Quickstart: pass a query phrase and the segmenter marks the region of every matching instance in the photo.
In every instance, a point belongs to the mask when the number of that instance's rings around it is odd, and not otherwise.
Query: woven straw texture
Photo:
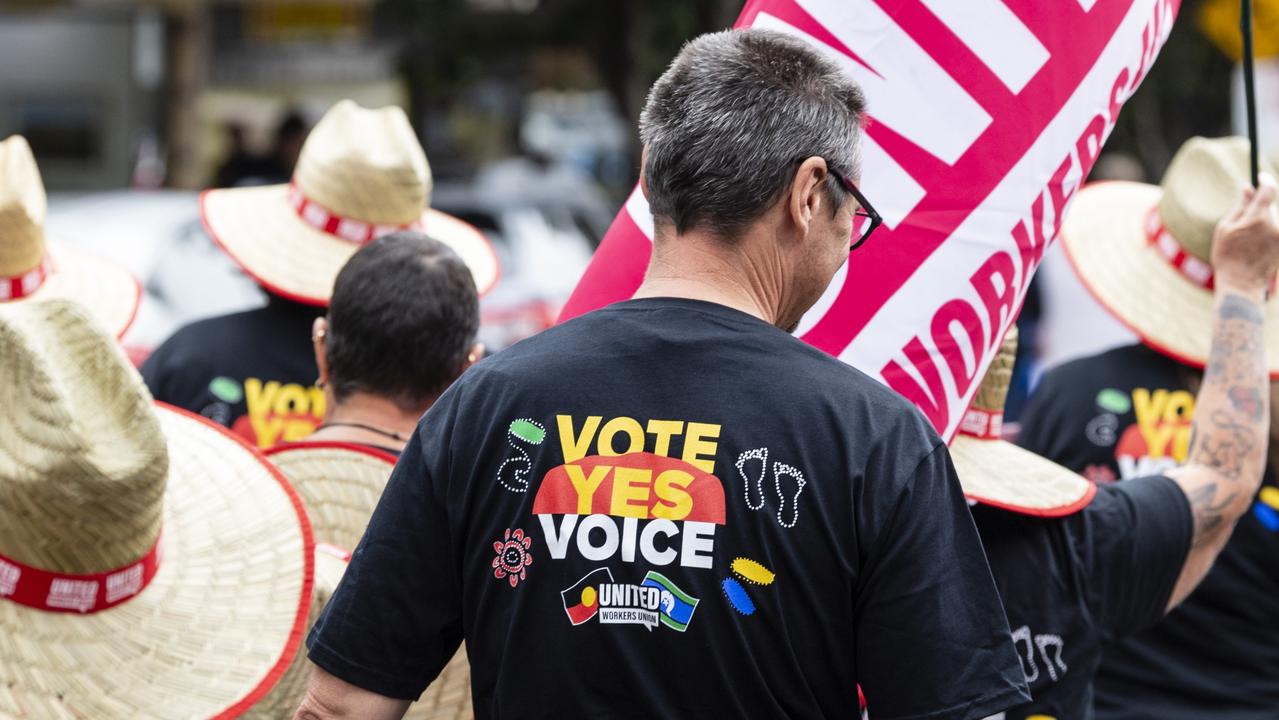
[[[36,292],[24,298],[4,302],[11,304],[54,298],[72,299],[88,308],[102,326],[117,337],[122,337],[133,320],[141,297],[141,287],[128,272],[116,265],[93,257],[65,244],[46,245],[44,223],[47,211],[45,192],[37,166],[25,138],[13,136],[0,143],[0,278],[16,277],[38,267],[48,252],[53,272]]]
[[[1078,274],[1095,298],[1148,345],[1184,363],[1202,368],[1209,354],[1214,313],[1213,292],[1198,286],[1182,275],[1147,243],[1144,230],[1145,216],[1161,197],[1160,187],[1130,182],[1107,182],[1089,186],[1079,192],[1064,223],[1062,234],[1063,247]],[[1264,329],[1268,367],[1272,377],[1279,372],[1279,294],[1267,301],[1267,319]]]
[[[950,445],[950,453],[966,496],[973,500],[1026,514],[1044,516],[1058,516],[1070,514],[1085,506],[1095,494],[1095,486],[1084,478],[1058,465],[1003,440],[978,438],[959,433]],[[1017,332],[1011,328],[982,382],[972,407],[1002,413],[1011,377],[1017,348]]]
[[[347,550],[354,549],[362,536],[394,466],[392,462],[381,457],[347,448],[308,444],[304,442],[280,447],[268,453],[270,459],[287,477],[299,494],[310,517],[317,542],[328,543]]]
[[[421,221],[425,233],[451,247],[472,270],[478,290],[483,294],[497,282],[498,261],[490,244],[480,231],[460,220],[428,208],[432,180],[426,158],[402,110],[393,107],[376,110],[361,109],[351,101],[341,101],[330,110],[309,135],[299,157],[294,180],[307,197],[333,213],[365,222],[398,225]],[[201,214],[210,233],[229,255],[269,291],[315,305],[327,305],[337,273],[360,246],[307,225],[288,202],[288,185],[211,190],[201,196]]]
[[[10,277],[22,274],[36,267],[44,256],[44,237],[43,228],[47,212],[47,200],[41,177],[29,146],[24,137],[15,135],[0,142],[0,276]]]
[[[93,327],[84,311],[65,301],[0,308],[0,445],[0,554],[64,573],[102,571],[134,561],[149,547],[162,522],[161,565],[153,581],[137,596],[113,608],[86,615],[47,612],[0,600],[0,718],[207,718],[264,695],[298,647],[309,591],[309,526],[284,481],[247,446],[202,419],[162,407],[153,410],[137,376],[113,341]]]
[[[473,711],[470,690],[470,671],[464,647],[454,656],[417,702],[412,704],[404,717],[408,720],[461,720],[473,718]],[[246,713],[245,717],[266,720],[289,717],[301,702],[304,695],[311,668],[304,651],[297,655],[273,691],[261,702]],[[346,562],[318,548],[315,554],[315,584],[311,611],[307,626],[309,632],[324,606],[333,595],[345,571]]]

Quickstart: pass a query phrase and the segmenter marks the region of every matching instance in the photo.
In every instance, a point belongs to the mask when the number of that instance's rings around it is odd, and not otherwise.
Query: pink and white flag
[[[1073,196],[1090,170],[1123,105],[1147,73],[1171,29],[1181,0],[748,0],[736,26],[771,28],[799,37],[835,61],[860,83],[867,98],[870,120],[864,139],[862,188],[886,223],[855,253],[796,331],[802,339],[878,378],[920,407],[943,436],[949,439],[961,421],[986,368],[1023,301],[1027,287]],[[641,281],[650,253],[654,222],[638,187],[616,218],[560,320],[630,297]]]

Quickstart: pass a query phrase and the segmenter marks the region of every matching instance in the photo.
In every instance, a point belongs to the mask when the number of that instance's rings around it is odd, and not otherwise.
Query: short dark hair
[[[339,401],[357,391],[390,398],[405,411],[429,406],[461,373],[479,328],[478,294],[472,275],[463,261],[447,245],[413,231],[398,231],[375,240],[354,254],[337,276],[328,313],[329,328],[326,338],[326,352],[334,396]]]
[[[813,156],[824,157],[834,170],[855,177],[859,172],[859,142],[866,101],[856,82],[813,48],[788,35],[768,30],[733,30],[704,35],[689,42],[650,90],[640,121],[640,134],[647,150],[644,169],[649,203],[657,224],[672,224],[681,233],[701,226],[722,237],[731,237],[759,218],[789,186],[800,161]],[[846,197],[833,176],[826,188],[838,202]]]

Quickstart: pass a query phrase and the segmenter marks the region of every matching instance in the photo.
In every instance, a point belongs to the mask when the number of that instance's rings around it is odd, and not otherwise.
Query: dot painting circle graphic
[[[531,550],[532,539],[526,536],[521,529],[512,530],[507,528],[503,539],[492,543],[495,554],[491,564],[494,577],[500,580],[505,578],[513,589],[527,577],[526,567],[531,565],[533,561]]]

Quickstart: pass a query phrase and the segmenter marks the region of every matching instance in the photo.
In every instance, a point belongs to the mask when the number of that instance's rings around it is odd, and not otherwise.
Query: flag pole
[[[1252,185],[1258,188],[1259,160],[1254,71],[1253,26],[1253,7],[1252,0],[1242,0],[1240,26],[1242,38],[1244,87],[1248,137],[1250,144],[1250,168]]]

